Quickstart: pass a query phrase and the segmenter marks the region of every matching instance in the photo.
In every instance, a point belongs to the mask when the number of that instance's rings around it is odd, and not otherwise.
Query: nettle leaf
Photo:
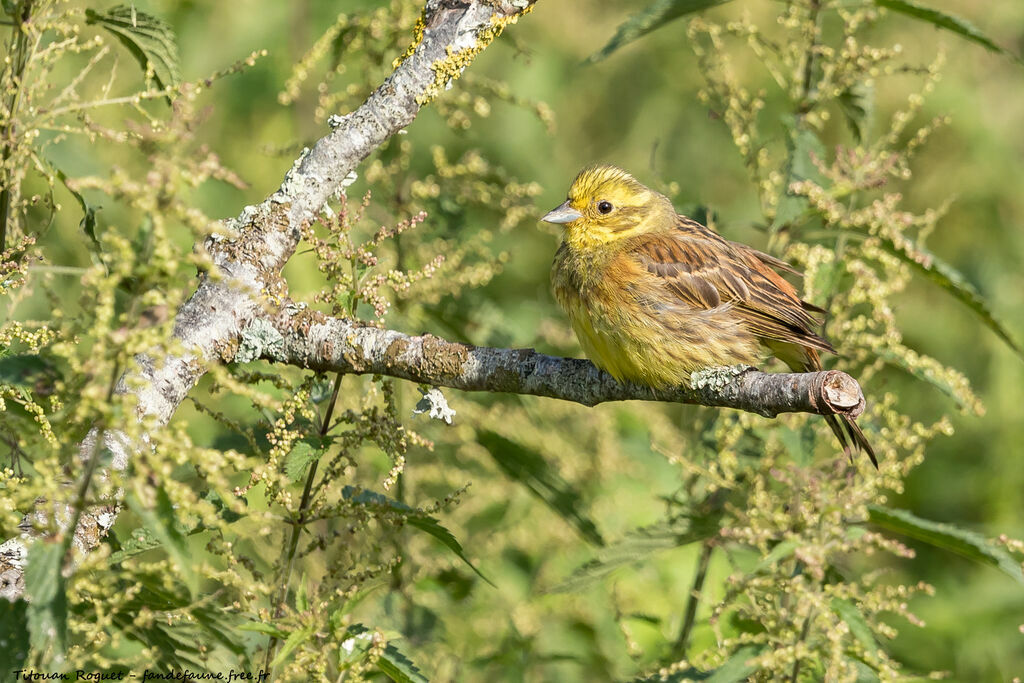
[[[122,562],[126,559],[152,549],[158,548],[162,545],[161,541],[148,529],[144,527],[140,527],[131,531],[127,540],[121,546],[121,550],[112,553],[108,559],[109,564],[116,564]]]
[[[263,633],[282,640],[288,638],[289,632],[281,629],[271,624],[263,622],[246,622],[236,627],[238,630]]]
[[[1024,585],[1024,576],[1020,563],[1009,552],[994,544],[978,533],[943,523],[922,519],[909,512],[871,504],[868,508],[870,522],[878,527],[910,537],[937,547],[951,551],[969,559],[995,567],[1018,582]]]
[[[849,600],[834,598],[830,604],[831,610],[846,623],[855,639],[869,652],[877,651],[878,646],[870,626],[859,608]]]
[[[344,499],[358,504],[388,508],[405,513],[405,521],[411,526],[427,533],[439,541],[460,558],[470,569],[491,586],[495,586],[470,560],[466,555],[462,546],[450,531],[442,525],[436,518],[417,511],[405,504],[378,493],[350,486],[344,486],[342,493]]]
[[[25,593],[29,603],[26,613],[30,645],[34,651],[43,652],[49,650],[51,658],[63,658],[67,645],[67,623],[68,609],[65,580],[62,571],[65,548],[63,543],[40,540],[29,547],[25,576]]]
[[[193,597],[198,593],[199,580],[192,566],[192,559],[185,536],[182,531],[171,502],[165,490],[161,487],[157,488],[155,494],[155,504],[152,508],[142,502],[143,496],[137,484],[136,488],[127,492],[125,500],[129,508],[143,521],[147,528],[162,545],[177,567],[184,582]]]
[[[290,633],[284,641],[280,651],[271,663],[271,667],[275,667],[286,661],[297,648],[311,638],[314,634],[316,630],[314,625],[309,625]]]
[[[820,184],[824,180],[813,160],[825,161],[826,155],[825,148],[816,134],[812,130],[792,124],[787,126],[791,130],[787,140],[788,158],[785,181],[779,198],[771,231],[776,232],[783,227],[793,223],[804,214],[809,205],[808,198],[790,193],[789,187],[792,183],[805,180],[810,180]]]
[[[1024,352],[1001,322],[997,320],[978,291],[962,274],[927,250],[908,239],[902,237],[900,246],[888,239],[882,239],[881,244],[886,251],[894,255],[946,291],[977,314],[982,321],[1013,350],[1024,359]]]
[[[729,1],[730,0],[658,0],[646,8],[633,15],[620,25],[614,35],[606,45],[587,59],[590,64],[601,61],[626,44],[630,43],[672,21],[688,14],[692,14]]]
[[[594,523],[582,512],[582,496],[537,452],[492,431],[480,430],[477,434],[477,440],[491,455],[495,461],[508,476],[524,484],[529,490],[578,531],[590,543],[601,546],[604,542]]]
[[[157,84],[160,88],[167,88],[175,85],[180,81],[179,58],[175,35],[168,24],[161,19],[139,10],[133,6],[118,5],[103,13],[92,9],[86,9],[86,23],[98,25],[111,32],[134,56],[144,71],[151,68]]]
[[[877,358],[891,366],[906,372],[913,377],[931,385],[953,400],[959,409],[963,410],[967,407],[957,389],[942,377],[935,375],[930,367],[908,363],[906,357],[898,353],[883,349],[877,354]]]
[[[848,88],[839,95],[837,102],[852,133],[857,143],[862,143],[866,137],[873,121],[874,105],[874,86],[860,81]]]
[[[1010,57],[1021,64],[1021,59],[996,43],[985,35],[971,23],[961,18],[926,6],[909,0],[874,0],[875,5],[931,24],[938,28],[948,30],[982,46],[989,50]]]
[[[593,586],[618,569],[641,562],[660,551],[679,547],[708,539],[716,535],[720,527],[720,515],[716,512],[707,515],[680,519],[640,528],[629,533],[620,541],[599,550],[596,557],[574,570],[571,576],[545,592],[556,593],[578,592]]]
[[[406,655],[393,644],[389,642],[376,662],[377,668],[396,683],[428,683],[429,679],[420,670]]]
[[[692,681],[703,681],[707,683],[738,683],[746,680],[756,671],[756,667],[748,663],[755,657],[762,653],[763,648],[755,646],[746,646],[739,649],[721,666],[714,670],[704,671],[692,668],[674,672],[665,676],[659,673],[644,677],[635,679],[633,683],[684,683]]]
[[[83,195],[69,183],[69,179],[63,171],[53,166],[55,174],[65,187],[72,195],[78,203],[82,211],[83,216],[80,222],[80,227],[88,238],[95,252],[100,254],[102,247],[97,232],[98,222],[96,216],[97,211],[103,207],[90,205]]]
[[[322,454],[322,450],[312,443],[308,438],[304,439],[295,443],[291,450],[285,458],[284,463],[284,469],[286,475],[290,481],[295,482],[302,478],[310,464],[317,461]]]

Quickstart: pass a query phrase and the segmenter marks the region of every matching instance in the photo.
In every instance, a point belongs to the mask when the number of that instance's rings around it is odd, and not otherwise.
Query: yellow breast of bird
[[[552,272],[552,283],[554,295],[566,313],[585,353],[596,365],[620,380],[628,380],[655,387],[665,387],[689,382],[690,373],[705,367],[757,362],[758,341],[743,329],[727,303],[711,309],[696,309],[680,301],[661,279],[647,272],[627,253],[619,254],[602,263],[582,261],[563,247],[557,254]]]

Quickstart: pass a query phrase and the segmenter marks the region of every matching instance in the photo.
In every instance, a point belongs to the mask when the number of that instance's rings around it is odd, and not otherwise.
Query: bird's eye
[[[610,202],[606,201],[600,201],[597,206],[598,211],[602,214],[609,214],[613,210],[613,206]]]

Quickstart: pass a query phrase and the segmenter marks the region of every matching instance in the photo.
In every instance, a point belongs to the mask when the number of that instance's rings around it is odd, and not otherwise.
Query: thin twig
[[[680,659],[685,656],[692,630],[695,624],[696,614],[714,545],[710,540],[703,542],[694,577],[694,581],[687,599],[687,603],[684,616],[684,621],[678,638],[673,648],[673,659]]]
[[[290,582],[300,534],[305,525],[309,520],[307,516],[312,498],[313,483],[317,473],[319,460],[313,460],[307,476],[296,520],[291,529],[285,569],[283,573],[280,592],[275,611],[275,618],[281,618],[290,589]],[[336,376],[331,397],[322,420],[319,434],[322,438],[327,434],[342,382],[343,376],[340,372]],[[278,639],[271,635],[266,652],[264,669],[269,670],[273,652]]]

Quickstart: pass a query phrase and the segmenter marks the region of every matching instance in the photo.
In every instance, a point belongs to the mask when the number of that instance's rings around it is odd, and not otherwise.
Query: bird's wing
[[[642,268],[657,278],[658,283],[682,302],[696,309],[709,309],[728,303],[736,315],[753,334],[767,340],[775,340],[833,352],[832,345],[813,331],[817,322],[810,313],[817,308],[801,300],[793,286],[772,270],[756,251],[740,244],[730,242],[696,222],[681,216],[677,229],[665,233],[640,235],[630,247],[629,253]]]

